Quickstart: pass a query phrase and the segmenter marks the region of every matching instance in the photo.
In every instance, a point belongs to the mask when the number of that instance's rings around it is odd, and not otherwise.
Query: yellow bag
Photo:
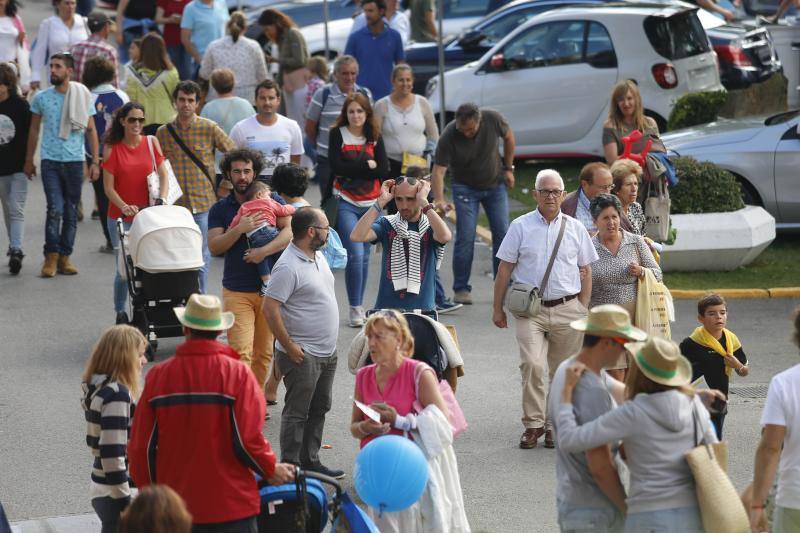
[[[639,279],[634,325],[651,335],[656,335],[667,339],[671,339],[670,318],[670,309],[672,305],[672,298],[666,286],[657,280],[650,269],[644,268],[645,276]]]
[[[402,156],[401,171],[402,176],[407,172],[408,168],[413,166],[420,167],[424,169],[428,169],[428,160],[424,157],[415,155],[408,152],[403,152]]]

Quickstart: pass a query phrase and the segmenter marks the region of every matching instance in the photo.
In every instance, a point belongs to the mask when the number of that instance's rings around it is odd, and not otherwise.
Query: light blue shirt
[[[65,95],[57,91],[53,86],[36,94],[31,105],[31,112],[42,117],[41,159],[62,162],[81,162],[85,160],[84,149],[84,141],[85,131],[73,130],[65,141],[59,137],[60,122],[65,99]],[[95,115],[95,108],[90,106],[88,113],[91,117]]]
[[[215,40],[221,38],[225,35],[225,26],[229,18],[228,12],[224,1],[215,0],[211,6],[207,5],[200,0],[194,0],[184,8],[181,20],[181,29],[191,30],[191,41],[199,54],[203,54],[210,43]]]
[[[218,124],[228,136],[235,124],[242,120],[251,116],[255,113],[253,106],[246,100],[237,96],[229,98],[218,98],[206,103],[202,110],[201,116],[210,120]],[[221,152],[215,151],[215,164],[217,172],[219,172],[219,165],[223,156]]]
[[[576,217],[586,228],[590,234],[594,234],[597,230],[590,212],[590,201],[586,195],[584,194],[582,189],[579,189],[578,194],[578,202],[576,212]]]

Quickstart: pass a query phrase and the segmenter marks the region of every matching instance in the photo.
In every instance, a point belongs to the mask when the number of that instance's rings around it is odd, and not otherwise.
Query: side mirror
[[[458,42],[461,47],[465,49],[469,49],[477,47],[480,42],[485,38],[484,34],[479,30],[474,29],[466,31],[459,37]]]
[[[506,69],[506,63],[505,58],[503,53],[497,53],[491,57],[489,64],[492,70],[497,71],[501,71]]]

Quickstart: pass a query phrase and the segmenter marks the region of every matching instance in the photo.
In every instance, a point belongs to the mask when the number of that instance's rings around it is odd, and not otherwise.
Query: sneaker
[[[464,306],[462,303],[456,303],[449,299],[445,299],[440,303],[436,305],[436,309],[439,314],[446,314],[456,310]]]
[[[320,463],[310,464],[302,465],[301,468],[307,471],[318,473],[334,479],[343,479],[346,475],[344,471],[342,470],[331,469],[326,467]]]
[[[117,312],[116,315],[115,323],[116,325],[123,324],[128,324],[129,320],[126,311],[121,311],[123,312]]]
[[[365,322],[364,313],[363,307],[359,306],[350,306],[349,317],[349,326],[355,328],[359,328],[363,326]]]
[[[267,294],[267,289],[268,283],[263,281],[259,291],[259,296],[261,297],[265,297]]]
[[[473,303],[472,297],[470,292],[466,291],[457,291],[454,295],[453,301],[456,303],[466,305],[472,305]]]
[[[24,257],[22,250],[14,248],[9,250],[7,254],[9,257],[9,262],[8,264],[10,273],[14,275],[18,274],[20,272],[22,264],[22,260]]]

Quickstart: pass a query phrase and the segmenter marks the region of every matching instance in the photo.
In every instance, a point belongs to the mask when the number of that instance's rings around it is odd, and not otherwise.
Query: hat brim
[[[641,342],[634,342],[625,344],[625,348],[632,354],[631,358],[639,370],[652,381],[667,386],[683,386],[691,383],[693,373],[691,364],[685,356],[680,355],[675,375],[668,378],[660,376],[644,366],[639,360],[639,354],[645,343]]]
[[[175,307],[173,310],[179,322],[186,327],[194,330],[211,331],[221,331],[229,329],[234,323],[235,318],[233,312],[222,312],[221,315],[219,324],[200,324],[190,320],[188,320],[185,316],[186,307]]]
[[[646,332],[631,325],[624,328],[616,329],[592,329],[589,324],[588,318],[572,321],[569,326],[573,329],[587,333],[591,335],[602,337],[621,337],[631,341],[642,341],[646,340],[648,336]]]

